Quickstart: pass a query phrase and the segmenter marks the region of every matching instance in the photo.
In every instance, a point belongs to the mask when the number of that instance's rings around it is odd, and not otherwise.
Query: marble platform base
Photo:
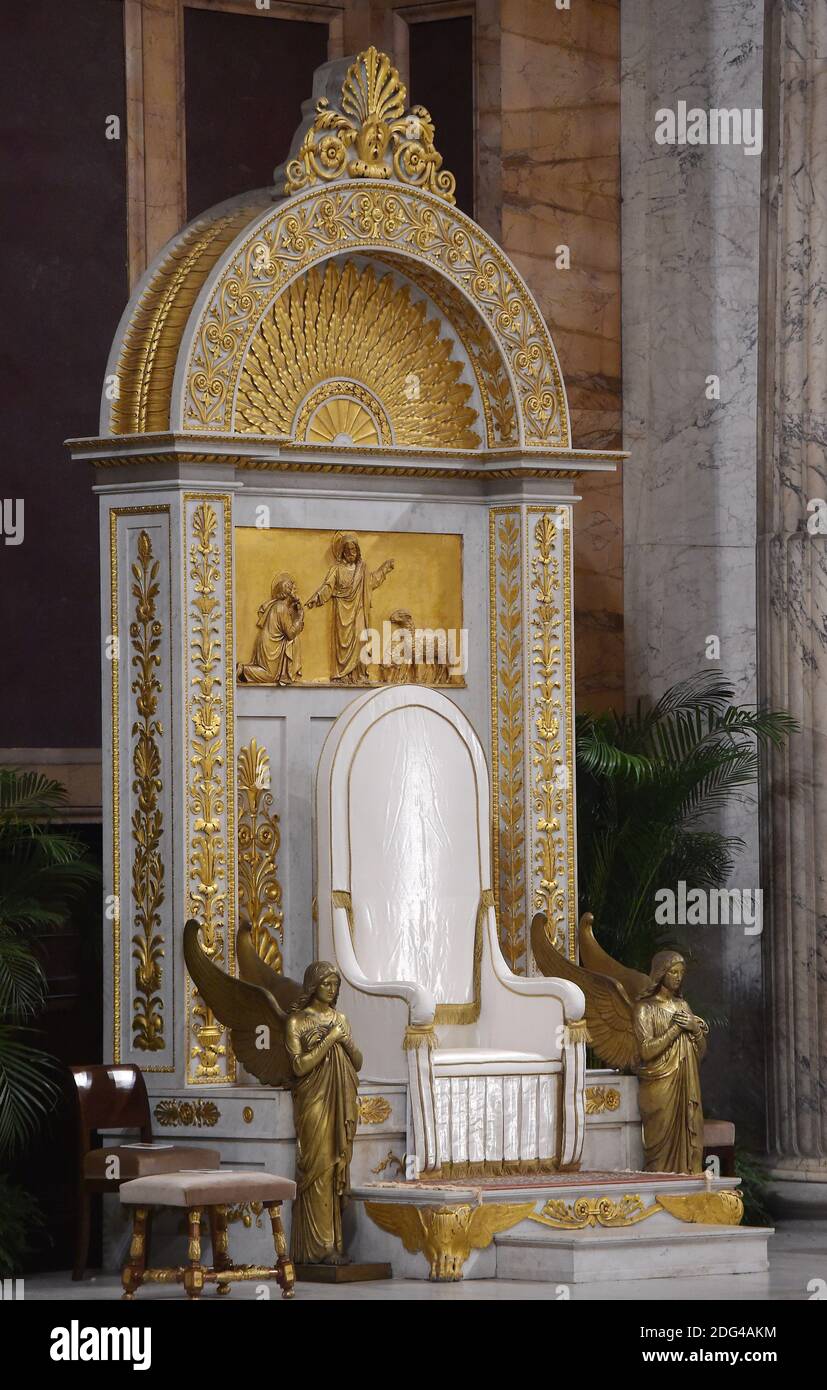
[[[370,1184],[354,1189],[350,1211],[348,1249],[355,1260],[389,1260],[395,1277],[445,1282],[461,1279],[505,1279],[576,1283],[626,1278],[650,1279],[697,1275],[739,1275],[766,1272],[769,1229],[740,1227],[742,1209],[735,1179],[650,1174],[601,1172],[565,1175],[522,1182],[503,1180],[478,1186],[395,1182]]]
[[[764,1228],[693,1226],[663,1234],[623,1234],[607,1240],[605,1232],[569,1235],[560,1232],[534,1235],[506,1234],[496,1238],[496,1277],[502,1279],[572,1283],[588,1283],[619,1279],[646,1279],[763,1273],[768,1269],[767,1240],[771,1232]]]

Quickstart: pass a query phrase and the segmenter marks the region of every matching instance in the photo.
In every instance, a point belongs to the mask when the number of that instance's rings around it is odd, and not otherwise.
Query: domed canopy
[[[406,91],[387,57],[370,48],[352,63],[332,62],[317,71],[312,104],[295,136],[288,161],[276,174],[277,190],[262,190],[222,204],[194,221],[169,243],[137,287],[123,316],[107,367],[107,379],[117,379],[117,393],[104,389],[100,433],[107,436],[168,432],[277,441],[294,447],[455,451],[471,454],[503,448],[545,452],[571,447],[567,400],[555,350],[537,305],[512,263],[479,227],[454,206],[454,180],[434,146],[434,125],[424,107],[406,108]]]

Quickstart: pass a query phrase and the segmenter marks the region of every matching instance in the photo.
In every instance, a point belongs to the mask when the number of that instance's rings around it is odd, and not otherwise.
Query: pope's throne
[[[491,870],[489,778],[483,749],[469,721],[453,702],[433,689],[408,685],[381,689],[359,696],[339,716],[326,738],[317,773],[318,955],[335,963],[342,979],[341,1004],[364,1056],[362,1082],[406,1085],[408,1176],[465,1176],[540,1172],[578,1166],[584,1135],[585,1028],[583,995],[578,986],[559,978],[516,976],[500,952]]]

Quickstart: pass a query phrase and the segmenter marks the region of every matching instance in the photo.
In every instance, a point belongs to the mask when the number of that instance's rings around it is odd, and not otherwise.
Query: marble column
[[[625,0],[621,7],[621,183],[622,187],[624,447],[632,453],[624,468],[624,565],[627,707],[640,696],[657,697],[670,684],[709,668],[725,672],[746,704],[756,699],[755,545],[758,370],[757,359],[761,157],[740,145],[658,144],[655,113],[686,101],[688,107],[754,109],[762,105],[762,7],[758,0]],[[693,1000],[727,1018],[728,1028],[713,1030],[703,1090],[711,1114],[735,1120],[746,1147],[763,1142],[761,942],[734,927],[707,928],[691,943],[697,959],[691,989]],[[750,790],[721,820],[720,829],[743,840],[730,886],[752,890],[759,884],[757,796]],[[708,658],[710,636],[719,639],[720,660]],[[719,398],[707,394],[712,376],[719,381]]]
[[[780,1194],[798,1206],[827,1204],[827,872],[824,861],[827,813],[827,524],[819,525],[820,507],[827,509],[827,25],[827,8],[822,0],[783,0],[768,6],[766,81],[768,115],[763,348],[764,419],[760,503],[760,669],[762,694],[771,704],[788,708],[801,725],[787,749],[768,760],[763,787],[763,832],[769,925],[765,944],[770,1045],[768,1075],[769,1147]]]

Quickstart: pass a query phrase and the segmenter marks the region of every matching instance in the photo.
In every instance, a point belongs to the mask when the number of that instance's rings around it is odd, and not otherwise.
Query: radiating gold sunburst
[[[364,406],[346,397],[336,396],[320,405],[310,420],[305,436],[308,442],[333,444],[344,437],[354,445],[377,445],[380,441],[377,425]]]
[[[331,428],[366,446],[382,442],[418,447],[477,449],[481,440],[475,429],[478,413],[469,403],[473,388],[461,379],[463,366],[453,355],[454,340],[440,335],[439,321],[428,318],[425,303],[413,301],[407,286],[399,286],[390,274],[379,277],[372,268],[329,262],[324,270],[314,268],[282,294],[265,317],[249,348],[239,384],[234,429],[241,433],[286,434],[301,440],[327,443]],[[330,387],[326,413],[318,404],[326,384]],[[341,424],[346,415],[353,428]],[[312,397],[315,410],[306,409]]]

